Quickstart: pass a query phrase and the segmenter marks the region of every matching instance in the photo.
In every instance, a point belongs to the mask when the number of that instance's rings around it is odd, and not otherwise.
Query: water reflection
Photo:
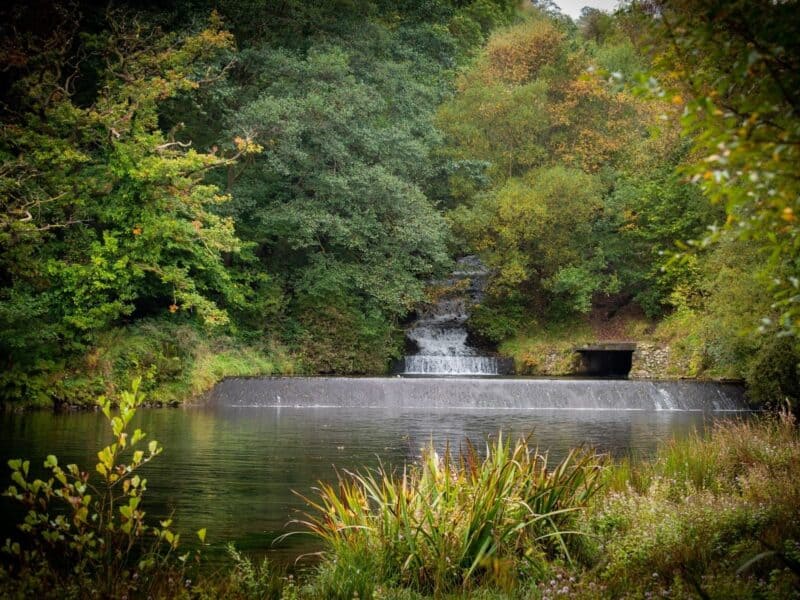
[[[307,539],[294,535],[279,547],[270,546],[275,537],[286,531],[285,525],[304,504],[291,490],[310,495],[316,480],[333,480],[336,468],[348,469],[378,464],[400,465],[419,456],[421,448],[432,441],[440,449],[447,443],[456,448],[467,438],[478,444],[501,430],[506,437],[533,436],[534,443],[557,460],[575,445],[586,444],[616,455],[651,456],[659,440],[685,435],[696,427],[703,428],[713,419],[736,417],[731,414],[667,411],[401,409],[379,408],[275,408],[210,406],[201,408],[141,410],[135,424],[163,443],[165,453],[145,469],[150,485],[146,502],[150,516],[174,515],[178,527],[188,533],[200,527],[208,527],[208,540],[220,547],[227,541],[235,541],[240,548],[265,551],[283,561],[311,548]],[[43,413],[7,414],[0,416],[0,454],[4,461],[11,457],[28,457],[39,466],[47,453],[56,452],[62,464],[73,462],[90,469],[96,461],[95,451],[108,441],[108,429],[100,413],[58,415]],[[2,534],[8,534],[10,519],[3,518]],[[10,507],[4,498],[3,513]]]

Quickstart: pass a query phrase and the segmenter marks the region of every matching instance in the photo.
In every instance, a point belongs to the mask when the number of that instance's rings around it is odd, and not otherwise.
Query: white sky
[[[606,11],[613,11],[618,4],[618,0],[554,0],[554,3],[557,4],[563,13],[568,15],[574,19],[578,18],[583,7],[588,6]]]

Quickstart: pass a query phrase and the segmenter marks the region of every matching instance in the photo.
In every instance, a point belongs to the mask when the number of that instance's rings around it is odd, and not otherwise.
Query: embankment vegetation
[[[478,251],[495,273],[486,300],[471,316],[472,332],[514,357],[522,373],[559,374],[571,372],[574,344],[599,339],[633,339],[668,347],[668,365],[654,376],[745,378],[757,404],[796,394],[798,354],[793,332],[795,258],[790,258],[797,197],[795,156],[798,123],[789,64],[797,65],[798,53],[781,45],[797,27],[782,21],[783,8],[755,12],[759,2],[732,2],[723,8],[712,2],[635,2],[611,16],[587,8],[578,24],[541,13],[492,34],[481,54],[457,80],[458,94],[440,107],[436,120],[445,135],[444,155],[470,167],[452,173],[448,218],[461,248]]]
[[[181,400],[225,374],[291,372],[380,373],[403,346],[399,322],[424,296],[425,281],[449,267],[448,230],[430,190],[436,187],[447,165],[433,156],[442,134],[432,125],[435,109],[449,93],[455,72],[477,49],[490,30],[515,18],[514,2],[493,0],[468,3],[434,2],[424,8],[413,3],[329,2],[311,6],[304,2],[142,3],[119,9],[101,9],[94,3],[36,3],[3,7],[3,97],[0,148],[3,215],[0,224],[0,351],[3,355],[2,396],[8,401],[82,403],[103,386],[110,395],[135,371],[144,376],[144,389]],[[231,360],[200,356],[227,352]]]

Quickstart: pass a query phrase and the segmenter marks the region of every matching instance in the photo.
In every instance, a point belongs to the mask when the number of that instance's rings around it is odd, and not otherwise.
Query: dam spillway
[[[230,378],[218,384],[207,396],[208,402],[231,407],[279,407],[378,408],[390,410],[421,409],[440,409],[583,410],[694,411],[748,411],[743,386],[737,384],[693,381],[656,381],[622,380],[443,377],[410,378],[388,377],[345,378],[341,377],[275,377],[271,378]]]

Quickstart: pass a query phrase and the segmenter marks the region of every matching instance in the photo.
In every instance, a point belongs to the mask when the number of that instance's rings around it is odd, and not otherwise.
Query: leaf
[[[131,445],[135,445],[142,439],[147,435],[141,431],[143,430],[136,428],[132,436]]]
[[[199,539],[200,539],[201,543],[204,543],[205,541],[207,529],[205,528],[201,528],[196,532]]]

